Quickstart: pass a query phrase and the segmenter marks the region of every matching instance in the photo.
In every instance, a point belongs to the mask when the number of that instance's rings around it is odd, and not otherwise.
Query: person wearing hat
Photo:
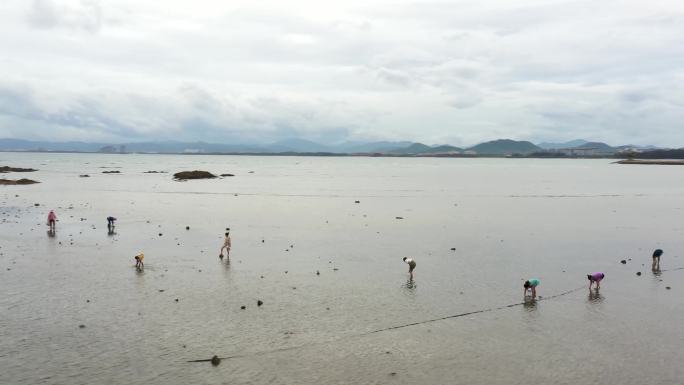
[[[596,290],[600,289],[600,284],[601,280],[605,277],[605,273],[598,272],[591,274],[587,275],[587,277],[590,283],[589,288],[590,291],[593,285],[595,282],[596,286]]]
[[[229,258],[230,250],[232,245],[230,236],[229,229],[226,229],[225,237],[224,239],[224,243],[220,250],[219,258],[223,259],[223,251],[225,248],[226,252],[226,257]]]
[[[409,265],[409,268],[410,280],[413,280],[413,270],[414,270],[416,266],[416,262],[411,258],[404,257],[403,260],[403,261]]]
[[[660,258],[663,254],[663,250],[661,249],[657,249],[653,252],[652,259],[653,259],[652,264],[652,270],[656,271],[661,269],[660,268]]]

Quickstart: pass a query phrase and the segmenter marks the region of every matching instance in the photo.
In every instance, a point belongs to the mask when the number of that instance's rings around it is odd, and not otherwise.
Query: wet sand
[[[622,168],[605,160],[424,159],[135,156],[52,154],[0,154],[0,164],[40,169],[31,175],[43,183],[30,186],[7,186],[0,189],[0,309],[0,383],[25,384],[92,383],[188,384],[258,383],[297,384],[457,383],[488,384],[566,383],[675,384],[684,376],[680,361],[684,307],[680,284],[684,276],[683,246],[684,181],[675,168]],[[173,172],[202,169],[217,174],[232,173],[234,177],[183,182],[172,181]],[[522,280],[531,277],[541,278],[540,301],[507,307],[522,302]],[[217,258],[225,227],[230,227],[233,243],[230,264]],[[607,273],[599,295],[586,291],[586,274],[595,271]],[[650,272],[650,254],[655,247],[664,249],[661,274]],[[55,237],[48,236],[44,217],[54,208],[59,218]],[[403,255],[416,258],[415,282],[409,282]],[[145,272],[136,272],[133,255],[145,251]],[[231,356],[217,366],[186,361]],[[105,217],[118,217],[115,234],[108,235]],[[103,175],[101,167],[116,168],[120,175]]]

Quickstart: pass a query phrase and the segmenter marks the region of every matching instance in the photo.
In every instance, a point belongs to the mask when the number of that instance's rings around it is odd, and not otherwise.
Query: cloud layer
[[[349,0],[338,6],[315,1],[230,1],[210,0],[147,2],[128,0],[7,0],[0,5],[0,137],[59,140],[125,141],[155,139],[202,140],[241,143],[264,143],[294,136],[333,144],[348,140],[406,140],[464,145],[501,137],[537,141],[560,141],[579,138],[620,143],[684,146],[684,7],[679,0],[629,1],[540,0],[438,1],[371,1]]]

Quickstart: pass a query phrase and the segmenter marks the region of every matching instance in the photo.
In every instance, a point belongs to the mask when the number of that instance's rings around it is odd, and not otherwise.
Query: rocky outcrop
[[[187,171],[179,172],[174,174],[174,179],[181,181],[195,179],[210,179],[217,178],[217,176],[207,171],[194,170],[196,171]]]

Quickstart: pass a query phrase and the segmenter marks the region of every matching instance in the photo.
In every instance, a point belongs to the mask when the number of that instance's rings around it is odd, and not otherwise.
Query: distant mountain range
[[[630,145],[614,147],[605,143],[582,140],[575,140],[563,143],[541,143],[536,145],[528,141],[518,141],[507,139],[501,139],[485,142],[469,148],[461,148],[449,145],[429,145],[407,141],[349,142],[333,145],[326,145],[307,140],[295,138],[281,141],[266,145],[230,144],[199,142],[158,141],[154,142],[136,142],[121,144],[78,142],[61,142],[33,141],[18,139],[0,139],[0,151],[61,151],[68,152],[137,153],[251,153],[256,154],[303,153],[358,154],[373,154],[401,156],[422,155],[491,155],[495,156],[526,155],[537,153],[556,155],[608,155],[623,151],[657,149],[652,146],[634,146]]]

